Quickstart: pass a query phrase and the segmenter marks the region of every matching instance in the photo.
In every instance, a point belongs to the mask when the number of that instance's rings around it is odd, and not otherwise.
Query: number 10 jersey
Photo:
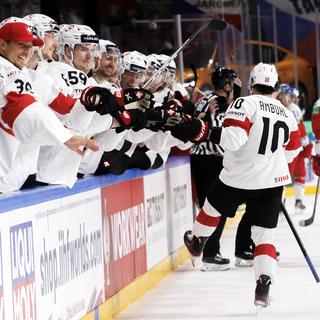
[[[292,112],[284,107],[281,102],[266,95],[251,95],[253,96],[241,97],[234,101],[227,110],[222,129],[220,144],[225,150],[223,165],[224,167],[220,174],[220,180],[227,185],[237,188],[250,190],[270,188],[289,184],[291,181],[288,165],[297,156],[301,149],[300,138],[296,121]]]

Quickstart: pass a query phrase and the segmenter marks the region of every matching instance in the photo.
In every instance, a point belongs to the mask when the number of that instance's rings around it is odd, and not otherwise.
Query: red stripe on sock
[[[197,217],[196,216],[196,221],[197,221],[201,224],[205,225],[206,226],[212,227],[216,227],[218,224],[220,220],[220,216],[216,217],[214,217],[207,215],[203,209],[201,209]]]
[[[256,256],[263,255],[267,255],[276,260],[276,251],[275,247],[271,244],[259,244],[261,245],[256,246],[254,250],[254,259]]]

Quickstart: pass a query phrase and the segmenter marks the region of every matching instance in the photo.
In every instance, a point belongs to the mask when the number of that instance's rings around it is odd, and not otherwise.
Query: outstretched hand
[[[96,142],[90,139],[80,136],[74,136],[68,140],[64,143],[67,147],[81,156],[85,155],[84,154],[84,151],[81,150],[81,147],[84,147],[89,149],[93,151],[98,151],[99,149],[99,147]]]

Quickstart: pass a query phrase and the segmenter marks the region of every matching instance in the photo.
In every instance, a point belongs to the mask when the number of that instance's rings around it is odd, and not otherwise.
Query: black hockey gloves
[[[110,114],[119,107],[113,94],[107,89],[102,87],[96,86],[92,86],[84,89],[81,94],[80,101],[86,109],[86,110],[90,112],[95,111],[101,115]]]
[[[210,131],[209,132],[209,127],[207,123],[199,119],[192,117],[188,115],[185,115],[185,121],[178,125],[171,128],[170,129],[171,132],[173,136],[180,140],[184,142],[190,141],[195,143],[199,143],[204,141],[207,140],[208,135]]]

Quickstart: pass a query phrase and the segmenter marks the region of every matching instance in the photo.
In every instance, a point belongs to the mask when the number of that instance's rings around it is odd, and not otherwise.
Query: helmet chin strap
[[[73,48],[69,47],[71,46],[69,44],[68,46],[70,50],[70,53],[71,59],[69,60],[65,52],[65,47],[63,53],[64,58],[68,64],[69,64],[74,67],[75,67],[73,61]]]
[[[33,51],[37,53],[39,57],[39,61],[41,61],[45,60],[42,53],[42,49],[38,47],[37,47],[34,49],[35,50]]]
[[[27,59],[28,61],[33,55],[33,54],[35,51],[36,50],[35,47],[32,47],[32,50],[31,50],[29,55]]]
[[[98,71],[100,67],[100,59],[96,60],[93,70],[94,70],[94,72]]]

